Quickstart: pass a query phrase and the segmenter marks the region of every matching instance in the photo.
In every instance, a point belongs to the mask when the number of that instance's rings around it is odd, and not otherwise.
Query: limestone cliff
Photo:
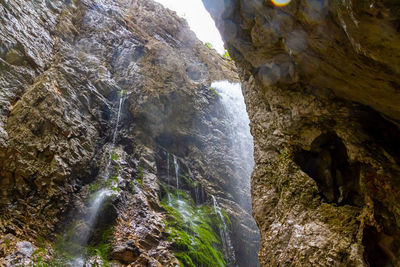
[[[232,171],[237,163],[229,154],[230,144],[226,137],[229,131],[218,96],[210,87],[211,82],[217,80],[239,81],[233,64],[202,44],[189,29],[185,21],[160,5],[148,0],[130,0],[18,1],[0,1],[0,201],[0,263],[7,266],[40,264],[81,265],[81,258],[69,259],[66,253],[83,249],[72,245],[71,239],[80,244],[91,244],[89,264],[112,262],[116,266],[176,266],[180,263],[215,266],[209,261],[223,265],[257,266],[258,231],[250,213],[249,199],[240,181],[241,177]],[[236,258],[230,262],[222,252],[222,235],[217,229],[229,231]],[[197,216],[196,222],[189,225],[181,225],[185,219],[178,207]],[[231,221],[230,229],[221,228],[219,220]],[[196,238],[209,242],[208,246],[197,244]],[[191,227],[198,227],[199,233],[190,232]]]
[[[259,255],[261,266],[400,266],[400,157],[399,128],[400,114],[399,73],[400,67],[399,24],[400,6],[398,2],[386,0],[372,1],[343,1],[293,0],[286,6],[278,7],[268,0],[236,0],[226,1],[202,0],[216,21],[230,54],[240,68],[244,94],[251,122],[251,129],[254,137],[256,165],[252,177],[253,212],[261,233],[261,248]]]

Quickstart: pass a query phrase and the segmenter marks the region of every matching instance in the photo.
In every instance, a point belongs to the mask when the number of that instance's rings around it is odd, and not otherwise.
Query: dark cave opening
[[[350,164],[348,160],[347,150],[341,139],[335,133],[327,133],[319,136],[312,142],[310,151],[302,150],[296,153],[294,159],[303,171],[316,181],[320,192],[323,199],[329,203],[335,203],[339,205],[346,205],[363,206],[363,199],[360,192],[359,183],[359,166],[356,164]]]
[[[371,226],[364,228],[363,239],[363,244],[365,249],[364,252],[364,259],[367,265],[371,267],[390,267],[394,266],[392,262],[393,255],[390,249],[390,246],[392,242],[393,238],[384,234],[385,233],[378,232],[376,228]]]

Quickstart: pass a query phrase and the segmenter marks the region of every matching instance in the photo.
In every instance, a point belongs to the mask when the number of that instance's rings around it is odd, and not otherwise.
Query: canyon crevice
[[[230,54],[239,68],[255,147],[255,167],[252,177],[253,214],[261,233],[260,262],[262,266],[400,266],[400,165],[399,121],[400,117],[399,70],[400,47],[399,42],[399,4],[395,1],[342,1],[292,0],[287,6],[275,7],[271,1],[252,0],[248,1],[202,0],[206,7],[215,20]]]

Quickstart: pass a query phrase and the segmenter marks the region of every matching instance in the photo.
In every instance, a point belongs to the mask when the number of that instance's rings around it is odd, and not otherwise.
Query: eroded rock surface
[[[214,1],[204,0],[205,5],[216,21],[232,57],[240,68],[244,94],[251,122],[251,129],[254,137],[256,165],[252,177],[253,212],[262,235],[259,255],[261,266],[400,266],[400,227],[399,174],[400,136],[399,121],[400,117],[399,70],[399,4],[394,1],[332,1],[294,0],[284,7],[274,6],[271,1],[252,0],[248,1]]]
[[[44,1],[0,1],[0,102],[0,239],[0,263],[9,266],[49,260],[60,251],[54,246],[57,234],[62,235],[73,224],[75,239],[83,238],[89,232],[90,242],[100,242],[108,228],[112,228],[112,247],[110,258],[116,265],[147,266],[177,266],[178,262],[165,228],[165,210],[160,203],[163,187],[171,179],[166,170],[173,167],[172,162],[166,162],[165,153],[176,156],[184,174],[196,181],[194,188],[190,179],[182,184],[182,188],[189,196],[201,184],[202,192],[197,204],[212,205],[210,195],[214,195],[232,222],[232,238],[239,266],[245,266],[249,261],[257,267],[258,231],[249,211],[249,205],[237,202],[244,193],[240,185],[232,182],[241,178],[231,171],[236,163],[229,156],[229,143],[224,136],[228,129],[225,123],[221,103],[209,88],[212,81],[219,80],[239,81],[234,65],[202,44],[189,29],[185,21],[152,1],[114,1],[110,0]],[[102,179],[112,180],[115,196],[106,198],[107,204],[101,207],[93,229],[86,229],[84,223],[74,223],[75,218],[89,216],[90,197],[104,184],[95,182]],[[101,254],[90,260],[94,263],[103,259]],[[27,243],[36,253],[28,253]],[[117,120],[119,107],[121,107],[120,120]]]

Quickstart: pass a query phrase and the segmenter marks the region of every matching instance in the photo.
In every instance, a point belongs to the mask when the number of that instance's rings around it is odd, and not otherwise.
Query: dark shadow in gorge
[[[382,232],[378,232],[375,227],[365,227],[363,234],[363,244],[365,248],[364,253],[364,259],[368,266],[373,267],[390,267],[394,266],[392,261],[395,257],[392,251],[393,241],[393,237],[386,235]]]
[[[327,133],[319,136],[312,142],[310,151],[302,150],[296,153],[294,159],[303,171],[316,181],[320,192],[323,199],[329,203],[335,203],[339,205],[346,205],[363,206],[363,199],[360,192],[359,182],[360,176],[359,166],[356,164],[350,164],[348,160],[347,150],[341,139],[334,133]]]
[[[400,164],[400,129],[393,123],[385,119],[377,112],[367,107],[363,107],[356,110],[353,115],[358,120],[361,125],[363,130],[369,137],[371,141],[380,146],[389,154],[393,157],[397,164]]]

